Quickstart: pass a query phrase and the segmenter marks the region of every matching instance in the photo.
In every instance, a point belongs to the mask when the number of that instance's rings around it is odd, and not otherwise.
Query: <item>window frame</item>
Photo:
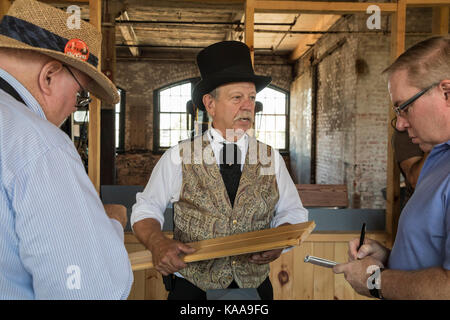
[[[160,133],[160,123],[159,119],[160,111],[160,92],[167,89],[178,86],[188,83],[191,83],[191,90],[196,83],[200,81],[200,77],[193,77],[169,84],[156,89],[153,92],[153,150],[153,154],[162,154],[171,147],[162,147],[159,145]],[[192,123],[195,119],[190,122]]]
[[[286,144],[285,149],[277,149],[279,153],[283,156],[288,156],[289,154],[289,142],[290,144],[289,137],[289,133],[290,127],[289,129],[290,117],[290,92],[282,88],[272,84],[270,84],[266,87],[277,91],[278,91],[284,94],[285,95],[286,105],[286,121],[285,126],[286,130],[285,137]],[[258,95],[256,100],[262,102],[261,99],[258,99]],[[264,103],[263,105],[263,112],[264,110]],[[255,118],[255,123],[256,121],[256,116]]]
[[[190,78],[166,85],[156,89],[153,92],[153,154],[162,154],[171,147],[159,147],[160,129],[160,123],[159,119],[160,111],[160,92],[164,90],[190,82],[193,87],[200,79],[199,77],[193,77],[195,78]],[[282,88],[272,84],[270,84],[266,87],[280,92],[285,95],[286,103],[286,122],[285,126],[286,130],[285,137],[286,144],[285,149],[278,149],[279,153],[283,156],[289,155],[289,137],[290,109],[290,92]],[[264,104],[263,109],[264,111]]]

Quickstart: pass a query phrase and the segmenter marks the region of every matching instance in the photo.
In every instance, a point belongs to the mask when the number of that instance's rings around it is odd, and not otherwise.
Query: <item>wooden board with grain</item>
[[[299,224],[289,225],[263,230],[233,235],[229,236],[189,243],[187,244],[196,249],[195,253],[184,256],[184,262],[192,262],[238,255],[283,248],[300,245],[309,235],[315,227],[314,221]],[[154,267],[153,266],[151,253],[147,250],[130,253],[129,257],[133,271],[143,270]]]
[[[335,185],[313,184],[297,184],[296,187],[303,205],[305,207],[348,207],[348,194],[346,185]]]

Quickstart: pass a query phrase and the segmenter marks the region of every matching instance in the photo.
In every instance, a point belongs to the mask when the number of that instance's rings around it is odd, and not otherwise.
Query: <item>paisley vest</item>
[[[259,154],[267,155],[273,160],[271,147],[258,141],[254,137],[249,137],[249,145],[257,146],[257,152],[249,147],[246,157],[233,208],[231,203],[209,141],[205,136],[199,136],[190,141],[184,141],[180,143],[180,156],[182,160],[182,184],[179,201],[174,204],[174,238],[184,243],[197,241],[264,229],[269,228],[279,197],[278,187],[275,174],[267,174],[268,161]],[[227,288],[234,279],[240,288],[256,288],[265,280],[269,273],[269,265],[259,265],[248,262],[250,254],[242,255],[189,263],[187,267],[179,271],[186,279],[203,290]]]

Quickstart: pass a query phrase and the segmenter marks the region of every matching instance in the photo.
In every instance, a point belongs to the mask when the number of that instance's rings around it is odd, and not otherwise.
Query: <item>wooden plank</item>
[[[143,300],[145,297],[145,287],[146,283],[145,278],[145,271],[143,270],[141,271],[137,271],[133,272],[134,281],[130,291],[130,293],[128,297],[128,300]],[[143,245],[137,244],[127,244],[126,242],[125,246],[128,253],[136,252],[137,251],[142,250]]]
[[[125,41],[125,44],[130,45],[138,45],[139,43],[138,39],[134,30],[133,26],[129,25],[118,25],[118,27]],[[140,52],[139,47],[134,47],[130,46],[129,49],[134,58],[140,56]],[[121,21],[130,21],[127,11],[123,11],[118,19]]]
[[[338,232],[320,231],[311,233],[304,243],[313,242],[347,242],[351,240],[360,236],[360,234],[355,232],[345,232],[347,231]],[[366,237],[377,241],[384,244],[387,240],[388,236],[386,232],[367,232]],[[132,232],[125,232],[125,243],[136,244],[140,244],[139,240],[135,236]],[[164,232],[166,237],[173,238],[172,232]],[[142,245],[142,251],[144,248]]]
[[[406,0],[406,4],[409,6],[413,7],[420,7],[439,6],[443,6],[448,5],[450,4],[450,0]]]
[[[244,38],[245,42],[249,48],[251,57],[252,64],[254,64],[254,20],[255,4],[255,0],[246,0],[245,3],[245,23]]]
[[[0,18],[1,18],[6,14],[9,9],[11,5],[11,1],[9,0],[0,0]]]
[[[446,6],[448,7],[434,7],[433,9],[432,24],[432,33],[435,35],[448,35],[449,27],[449,11],[450,7]]]
[[[218,258],[268,250],[299,245],[306,239],[315,227],[314,221],[263,230],[245,233],[224,237],[189,243],[188,245],[196,249],[195,253],[184,256],[183,260],[186,262],[191,262]],[[146,250],[139,252],[128,254],[133,270],[142,270],[153,267],[152,258],[150,251]]]
[[[255,5],[255,12],[274,12],[293,13],[291,12],[300,13],[323,13],[348,14],[361,12],[362,13],[366,13],[367,8],[371,5],[377,5],[380,9],[381,13],[394,13],[397,9],[397,5],[394,3],[366,3],[344,2],[325,2],[303,1],[257,1]]]
[[[273,288],[274,296],[274,300],[285,300],[291,298],[294,285],[293,272],[294,274],[294,250],[290,250],[289,252],[283,254],[276,260],[270,264],[270,277]]]
[[[399,184],[400,178],[400,172],[395,160],[392,143],[392,138],[394,130],[390,124],[391,120],[396,116],[391,104],[389,110],[389,118],[387,124],[388,131],[387,154],[387,177],[386,200],[386,231],[389,235],[388,246],[391,247],[395,239],[400,211],[400,188]],[[405,0],[398,0],[397,6],[398,4],[397,12],[392,15],[391,46],[391,61],[393,62],[405,49],[406,4]]]
[[[355,238],[360,238],[360,233],[336,232],[331,233],[325,231],[323,232],[315,232],[310,235],[306,241],[307,242],[347,242]],[[387,241],[388,237],[387,233],[383,232],[367,232],[366,237],[377,241],[384,244]]]
[[[165,289],[164,283],[163,282],[161,273],[160,273],[154,269],[146,269],[145,272],[145,300],[167,300],[168,293]],[[144,272],[143,270],[139,272]]]
[[[310,47],[310,45],[315,43],[322,35],[320,34],[306,34],[302,36],[295,49],[290,54],[289,60],[294,61],[300,58]],[[322,15],[317,21],[317,23],[309,30],[316,31],[321,31],[328,30],[335,22],[341,18],[341,15]]]
[[[293,267],[292,265],[293,273],[293,280],[294,284],[293,291],[291,299],[301,299],[310,300],[314,298],[314,267],[312,264],[303,262],[306,255],[311,255],[313,251],[313,242],[304,242],[300,247],[295,247],[292,251],[294,252]]]
[[[89,150],[88,165],[88,174],[97,192],[100,192],[100,162],[101,148],[100,144],[101,132],[101,101],[97,98],[93,96],[92,101],[89,106],[89,114],[88,145]],[[101,33],[101,0],[90,0],[89,3],[90,23]],[[99,52],[97,69],[101,72],[101,52]]]
[[[334,300],[353,300],[355,297],[354,290],[351,286],[345,279],[344,274],[335,274],[334,283]],[[344,263],[348,261],[348,243],[344,242],[336,242],[334,250],[335,250],[334,257],[335,255],[335,261],[339,263]]]
[[[348,200],[347,185],[332,185],[310,184],[297,184],[296,187],[299,193],[303,206],[308,207],[348,207]]]
[[[329,268],[325,268],[320,266],[314,266],[314,300],[334,300],[334,275],[333,271]],[[324,242],[322,243],[314,243],[313,247],[313,251],[312,255],[323,258],[335,261],[334,252],[334,242]]]

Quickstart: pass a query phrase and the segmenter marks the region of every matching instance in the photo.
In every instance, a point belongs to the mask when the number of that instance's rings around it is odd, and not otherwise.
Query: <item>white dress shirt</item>
[[[158,221],[162,227],[164,223],[164,213],[168,204],[177,202],[180,196],[182,181],[182,170],[179,143],[165,152],[154,168],[148,183],[143,191],[136,194],[136,202],[133,206],[130,222],[132,226],[139,221],[148,218],[152,218]],[[275,172],[279,194],[279,200],[275,207],[275,213],[271,223],[272,228],[280,225],[286,223],[294,224],[308,221],[308,211],[303,207],[297,190],[288,172],[284,161],[280,154],[277,150],[273,149],[275,158]],[[217,164],[219,164],[221,150],[225,141],[220,132],[212,128],[206,133],[214,153]],[[248,135],[244,134],[236,143],[241,151],[241,171],[243,168],[248,148]]]

